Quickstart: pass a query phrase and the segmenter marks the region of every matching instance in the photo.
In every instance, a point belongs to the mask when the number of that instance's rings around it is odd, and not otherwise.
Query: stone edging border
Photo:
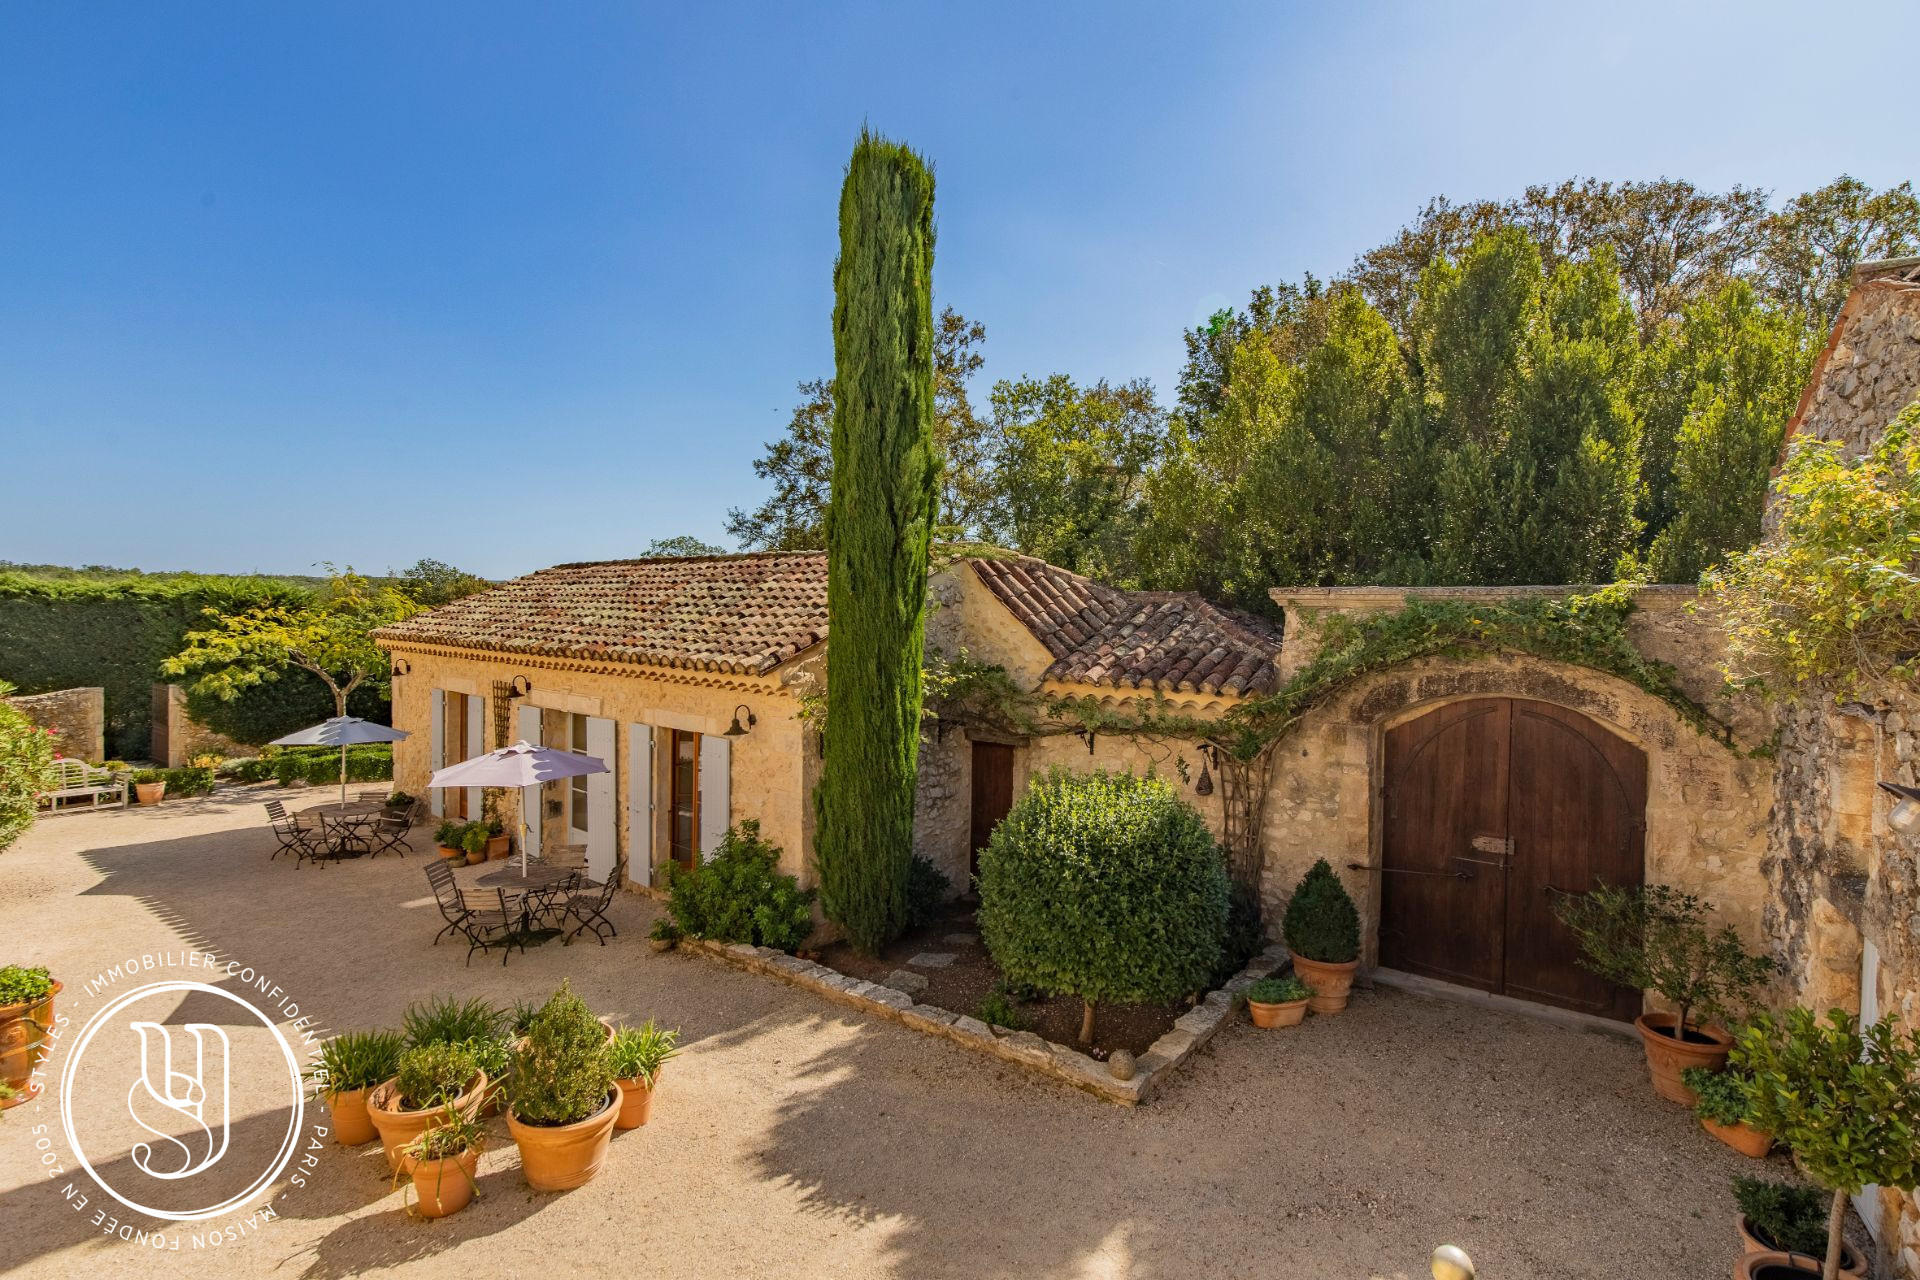
[[[1031,1031],[1010,1031],[934,1006],[915,1003],[910,995],[893,988],[851,977],[823,965],[770,948],[697,939],[681,939],[679,948],[709,955],[752,972],[765,973],[829,999],[1057,1079],[1110,1102],[1132,1106],[1148,1100],[1159,1083],[1213,1037],[1231,1014],[1236,996],[1255,980],[1278,970],[1290,957],[1284,946],[1271,943],[1241,971],[1188,1010],[1137,1059],[1135,1075],[1124,1081],[1111,1076],[1108,1065],[1070,1047],[1047,1041]]]

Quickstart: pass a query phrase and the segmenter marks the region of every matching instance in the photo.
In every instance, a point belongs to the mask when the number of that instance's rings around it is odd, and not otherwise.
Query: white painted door
[[[628,725],[629,746],[626,758],[627,782],[627,876],[632,881],[645,886],[652,883],[654,813],[653,809],[654,745],[655,733],[650,725],[635,722]]]
[[[430,743],[430,770],[437,771],[445,766],[444,719],[445,691],[436,688],[431,690],[429,695]],[[439,788],[429,788],[430,812],[436,817],[443,817],[445,813],[444,792]]]
[[[484,752],[484,726],[485,698],[470,694],[466,699],[466,741],[470,759]],[[485,819],[483,790],[479,788],[466,788],[466,814],[468,822],[479,821]]]
[[[1877,946],[1870,940],[1863,940],[1860,1004],[1860,1020],[1863,1027],[1877,1021],[1880,1016],[1877,987],[1880,958]],[[1880,1190],[1877,1185],[1868,1185],[1852,1198],[1854,1206],[1875,1241],[1880,1241],[1882,1232]]]
[[[608,772],[587,776],[588,829],[587,834],[587,864],[590,878],[602,883],[615,872],[617,853],[616,824],[614,803],[615,783],[615,721],[591,716],[586,721],[586,754],[607,764]]]
[[[527,852],[537,855],[543,848],[540,837],[542,801],[541,787],[535,786],[520,789],[524,821],[527,829],[523,837]],[[518,739],[534,746],[540,745],[541,713],[538,707],[522,705],[516,711]]]
[[[698,780],[699,846],[702,861],[710,860],[731,822],[730,811],[730,739],[716,735],[701,735],[699,739]]]

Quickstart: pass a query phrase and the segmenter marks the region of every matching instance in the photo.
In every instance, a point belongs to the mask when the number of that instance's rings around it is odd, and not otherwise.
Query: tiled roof
[[[827,567],[821,552],[630,560],[563,565],[514,580],[378,630],[375,639],[532,655],[580,658],[740,674],[763,674],[827,637]],[[968,560],[977,575],[1054,656],[1046,678],[1115,687],[1243,696],[1274,688],[1280,629],[1258,619],[1213,605],[1192,593],[1130,592],[1110,588],[1029,557]]]
[[[1050,679],[1120,687],[1241,696],[1270,691],[1276,686],[1281,630],[1271,623],[1212,604],[1194,593],[1121,591],[1028,557],[969,560],[980,580],[1055,657],[1045,676]]]
[[[762,674],[823,639],[826,633],[826,560],[820,553],[769,553],[748,555],[630,560],[564,565],[540,571],[439,607],[373,633],[378,640],[438,644],[522,654],[594,659],[740,674]]]

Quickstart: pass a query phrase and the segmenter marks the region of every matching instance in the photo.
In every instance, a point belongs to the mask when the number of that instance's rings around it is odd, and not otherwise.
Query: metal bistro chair
[[[305,860],[323,861],[325,854],[314,845],[314,831],[310,826],[288,812],[279,800],[268,800],[264,805],[270,820],[270,825],[279,843],[269,861],[276,859],[282,853],[291,852],[296,856],[296,868]]]
[[[372,856],[392,850],[413,852],[407,838],[412,826],[410,810],[397,812],[389,810],[374,817],[368,825]]]
[[[363,789],[356,792],[356,801],[363,803],[378,803],[385,804],[390,794],[387,789]]]
[[[508,910],[504,894],[500,894],[500,907],[496,909],[476,909],[467,904],[465,895],[455,882],[451,868],[442,859],[436,859],[426,867],[426,875],[433,889],[437,905],[446,924],[434,938],[432,946],[445,937],[460,935],[469,941],[467,965],[476,950],[487,952],[497,946],[503,948],[503,967],[512,946],[519,945],[524,953],[525,943],[520,931],[520,913]]]
[[[609,875],[605,881],[597,885],[589,880],[580,880],[578,890],[569,895],[561,913],[561,926],[564,930],[569,921],[579,922],[564,936],[563,945],[569,945],[583,932],[591,931],[603,947],[610,936],[617,936],[617,930],[606,913],[610,905],[617,887],[615,876]]]

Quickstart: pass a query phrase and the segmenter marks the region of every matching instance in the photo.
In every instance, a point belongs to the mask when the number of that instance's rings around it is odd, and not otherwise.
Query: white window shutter
[[[653,860],[653,783],[655,763],[653,753],[654,732],[651,726],[637,722],[629,724],[629,747],[627,757],[627,782],[628,878],[637,883],[650,886]]]
[[[587,863],[589,876],[597,882],[603,882],[615,872],[617,850],[615,808],[615,721],[592,716],[587,721],[586,754],[607,764],[609,772],[587,775],[588,815]]]
[[[526,849],[536,855],[544,849],[541,840],[542,802],[541,787],[521,788],[523,819],[527,829],[523,836]],[[540,745],[541,712],[537,707],[522,705],[517,710],[517,728],[519,740],[535,746]]]
[[[430,748],[430,770],[437,771],[445,767],[444,752],[444,715],[445,695],[443,689],[430,689],[429,704],[430,726],[429,732]],[[429,788],[430,810],[435,817],[444,817],[444,794],[441,788]]]
[[[703,861],[710,859],[731,823],[730,794],[730,739],[716,735],[701,735],[698,740],[699,753],[697,775],[699,822],[699,844]]]
[[[470,759],[485,752],[485,699],[476,695],[469,695],[466,700],[467,714],[466,735]],[[470,822],[484,820],[483,790],[479,788],[467,788],[467,818]]]

